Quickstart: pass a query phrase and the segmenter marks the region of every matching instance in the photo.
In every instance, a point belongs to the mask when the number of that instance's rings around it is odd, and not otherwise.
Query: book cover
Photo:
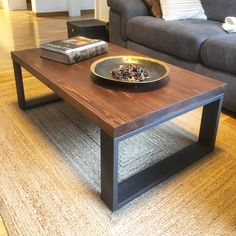
[[[40,46],[41,48],[41,57],[44,57],[53,60],[68,64],[72,64],[89,58],[94,56],[99,55],[108,51],[108,46],[106,42],[101,40],[96,39],[92,39],[80,36],[75,37],[63,40],[58,40],[47,43],[45,43]]]

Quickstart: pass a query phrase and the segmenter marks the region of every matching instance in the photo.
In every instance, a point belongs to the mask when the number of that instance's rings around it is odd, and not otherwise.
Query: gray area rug
[[[66,103],[56,104],[56,107],[47,107],[35,109],[27,112],[32,119],[45,133],[49,137],[50,141],[54,143],[66,159],[71,163],[72,167],[88,181],[96,190],[100,191],[100,129],[95,125],[85,118]],[[179,150],[191,144],[196,139],[195,135],[169,122],[132,137],[120,143],[119,148],[119,173],[118,177],[120,182],[135,174]]]
[[[14,103],[0,105],[0,125],[1,129],[0,142],[1,146],[0,159],[0,211],[10,235],[103,235],[167,235],[213,235],[218,229],[219,235],[230,235],[233,231],[234,214],[232,210],[235,199],[235,193],[232,188],[234,168],[229,154],[219,151],[202,160],[144,194],[113,214],[105,205],[100,198],[100,162],[99,129],[93,124],[85,119],[74,109],[64,102],[42,107],[25,112],[21,111]],[[121,143],[120,147],[119,168],[119,182],[162,159],[166,156],[188,145],[195,139],[198,132],[201,111],[198,110],[131,138]],[[229,134],[231,129],[224,127],[224,131]],[[221,142],[221,148],[227,145]],[[228,203],[226,199],[231,199]]]

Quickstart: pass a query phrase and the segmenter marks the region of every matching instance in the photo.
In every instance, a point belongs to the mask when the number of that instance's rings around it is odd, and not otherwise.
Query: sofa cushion
[[[205,14],[200,0],[193,0],[189,1],[183,0],[160,0],[161,7],[162,11],[162,18],[166,20],[171,20],[190,19],[207,19],[206,15]]]
[[[216,69],[221,70],[225,72],[232,73],[236,74],[236,35],[234,34],[228,34],[224,36],[219,36],[211,38],[204,42],[204,43],[201,49],[201,60],[204,65],[209,66]]]
[[[234,0],[201,0],[202,4],[208,19],[210,20],[214,20],[222,22],[224,22],[225,17],[230,16],[236,16],[236,1]]]
[[[148,8],[151,14],[150,15],[157,17],[161,17],[162,15],[160,4],[159,0],[143,0],[144,3]]]
[[[205,20],[193,20],[171,21],[165,21],[159,18],[155,18],[150,16],[143,16],[141,17],[135,17],[130,19],[127,23],[126,32],[128,40],[138,43],[150,48],[163,52],[167,53],[178,58],[192,62],[200,62],[200,48],[203,42],[209,38],[219,34],[225,35],[226,33],[222,30],[220,22],[209,21]]]

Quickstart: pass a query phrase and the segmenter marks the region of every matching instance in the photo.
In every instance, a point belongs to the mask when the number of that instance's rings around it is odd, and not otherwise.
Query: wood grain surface
[[[223,93],[224,83],[214,80],[169,64],[170,72],[166,85],[158,88],[141,89],[137,90],[130,87],[129,89],[116,85],[105,86],[95,82],[92,78],[90,66],[94,61],[107,56],[126,55],[141,55],[130,50],[111,44],[109,44],[109,52],[105,54],[78,63],[73,65],[67,65],[46,59],[40,58],[40,49],[34,49],[12,52],[12,58],[64,99],[72,104],[80,110],[83,114],[100,127],[111,136],[119,136],[139,128],[176,111],[182,109],[220,94]]]

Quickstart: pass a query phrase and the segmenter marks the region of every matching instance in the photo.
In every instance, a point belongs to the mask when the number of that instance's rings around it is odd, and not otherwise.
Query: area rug
[[[0,213],[3,217],[10,235],[214,235],[231,235],[234,231],[235,216],[232,212],[235,207],[235,193],[233,188],[235,169],[232,152],[236,150],[226,151],[230,143],[225,143],[224,135],[230,135],[230,127],[223,127],[224,132],[220,132],[220,138],[215,152],[144,194],[113,214],[105,205],[100,198],[100,149],[99,128],[87,120],[78,112],[65,102],[58,103],[23,112],[12,102],[0,105],[0,125],[1,129],[0,142],[1,146],[0,159]],[[119,161],[119,182],[190,144],[197,139],[201,110],[199,109],[122,142],[119,147],[120,152]]]

